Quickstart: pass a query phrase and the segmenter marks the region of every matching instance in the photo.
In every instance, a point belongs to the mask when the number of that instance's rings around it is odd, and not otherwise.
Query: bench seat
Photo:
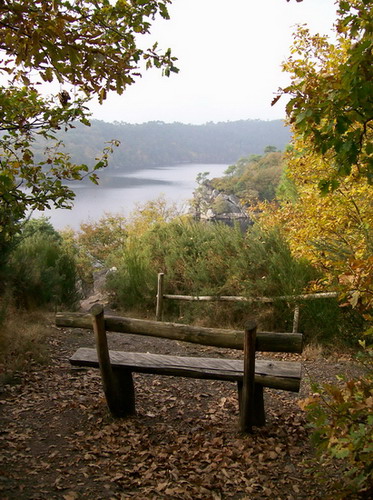
[[[242,382],[244,373],[244,364],[243,360],[220,358],[186,357],[146,353],[115,351],[110,350],[109,354],[112,367],[122,371],[186,377]],[[301,363],[291,361],[263,360],[257,359],[255,365],[255,383],[270,388],[299,392],[301,376]],[[76,366],[99,367],[96,349],[88,348],[79,348],[70,359],[71,364]]]

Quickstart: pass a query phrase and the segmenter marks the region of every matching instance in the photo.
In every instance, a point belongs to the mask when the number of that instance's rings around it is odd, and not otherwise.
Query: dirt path
[[[334,380],[335,374],[348,370],[350,365],[347,361],[328,362],[303,359],[305,372],[300,396],[280,391],[266,390],[266,403],[268,424],[251,435],[243,436],[237,431],[238,411],[236,388],[233,383],[141,375],[135,375],[137,417],[115,421],[107,411],[97,370],[71,369],[68,358],[78,346],[92,346],[92,333],[81,330],[55,330],[51,340],[51,363],[24,376],[20,385],[9,387],[1,394],[0,461],[0,498],[21,500],[80,499],[181,499],[185,500],[252,499],[303,499],[334,498],[329,481],[320,483],[309,470],[316,460],[310,447],[303,414],[296,402],[309,392],[309,378]],[[121,349],[181,354],[216,353],[214,349],[157,339],[129,335],[113,334],[112,346]],[[331,480],[338,471],[328,471]],[[229,352],[234,357],[240,353]]]

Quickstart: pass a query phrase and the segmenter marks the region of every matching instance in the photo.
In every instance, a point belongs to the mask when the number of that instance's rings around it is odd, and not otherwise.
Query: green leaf
[[[150,21],[159,13],[167,19],[167,1],[152,0],[135,2],[99,0],[93,2],[86,0],[75,2],[58,0],[51,2],[35,2],[31,5],[30,0],[22,0],[15,2],[0,2],[0,18],[4,21],[0,33],[0,45],[7,57],[0,73],[15,84],[0,84],[1,123],[5,133],[0,138],[0,149],[2,153],[2,164],[11,166],[12,173],[0,179],[3,190],[12,187],[12,201],[8,201],[6,219],[9,225],[6,229],[7,237],[17,232],[18,222],[30,209],[69,205],[74,196],[73,190],[61,185],[63,179],[81,179],[83,172],[90,172],[87,166],[74,165],[54,141],[59,131],[71,128],[76,121],[89,125],[89,110],[86,103],[97,97],[103,103],[107,91],[116,90],[120,95],[128,85],[132,85],[138,75],[142,60],[168,72],[177,72],[170,49],[159,53],[156,44],[146,50],[140,48],[142,38],[136,34],[148,33],[151,26]],[[40,83],[58,81],[61,87],[60,94],[67,88],[74,88],[71,102],[58,102],[56,97],[47,97],[39,91]],[[31,146],[37,144],[40,137],[53,143],[40,163],[36,163]],[[102,157],[93,170],[107,166],[111,150],[105,148]],[[19,188],[13,186],[13,173],[19,177]],[[30,189],[26,197],[21,188],[22,184]],[[91,174],[91,181],[97,184],[97,175]]]

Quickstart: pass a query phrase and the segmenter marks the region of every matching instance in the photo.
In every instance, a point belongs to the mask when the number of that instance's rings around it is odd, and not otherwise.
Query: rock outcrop
[[[247,212],[247,206],[241,202],[237,196],[225,193],[214,188],[211,184],[209,180],[203,180],[194,192],[190,212],[195,219],[210,222],[223,222],[229,225],[233,225],[238,222],[242,229],[246,229],[252,222]]]
[[[98,270],[93,273],[93,285],[90,291],[89,296],[80,301],[80,309],[84,311],[89,311],[94,304],[99,303],[107,306],[110,301],[110,297],[108,292],[106,288],[106,281],[108,274],[116,271],[116,268],[109,269],[102,269]]]

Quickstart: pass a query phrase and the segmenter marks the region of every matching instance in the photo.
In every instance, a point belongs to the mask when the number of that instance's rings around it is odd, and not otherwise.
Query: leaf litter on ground
[[[98,371],[71,368],[67,360],[76,347],[92,340],[92,335],[72,330],[56,330],[51,344],[52,359],[49,366],[38,368],[24,375],[20,385],[6,387],[1,399],[1,416],[0,495],[1,499],[34,500],[61,499],[67,500],[88,499],[181,499],[185,500],[250,499],[281,499],[288,500],[325,498],[332,490],[332,483],[339,471],[330,470],[330,480],[318,482],[308,464],[316,459],[310,444],[304,415],[298,405],[299,396],[275,390],[266,390],[267,425],[248,436],[238,433],[238,407],[236,386],[232,383],[135,374],[137,416],[126,419],[113,419],[107,410]],[[307,370],[317,377],[318,372],[335,374],[336,366],[321,360],[306,360]],[[309,392],[309,383],[304,379],[301,397]],[[151,343],[160,351],[157,339],[147,340],[146,350]],[[189,348],[174,342],[178,350]],[[139,336],[136,340],[136,349],[142,341]]]

